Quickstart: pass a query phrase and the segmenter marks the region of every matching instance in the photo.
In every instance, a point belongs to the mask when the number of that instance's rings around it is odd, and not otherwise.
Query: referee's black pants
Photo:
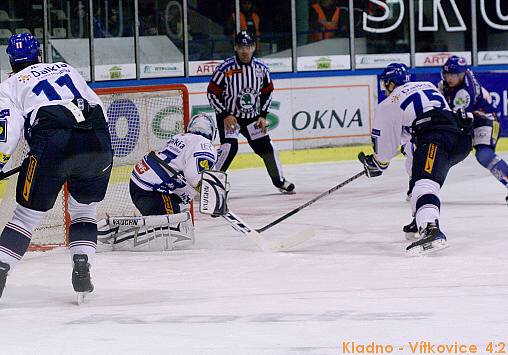
[[[230,133],[226,134],[223,119],[217,118],[217,124],[220,138],[221,146],[219,149],[217,162],[215,166],[217,170],[227,171],[238,151],[238,134],[242,134],[246,138],[249,145],[257,155],[263,159],[265,166],[273,184],[277,187],[282,186],[284,179],[282,169],[274,147],[268,134],[260,138],[253,140],[251,138],[247,126],[253,122],[257,121],[258,118],[250,119],[245,122],[238,122],[240,129],[234,134]]]

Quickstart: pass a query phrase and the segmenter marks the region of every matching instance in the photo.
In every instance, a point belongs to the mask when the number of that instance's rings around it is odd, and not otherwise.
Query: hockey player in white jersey
[[[420,238],[406,248],[408,255],[418,255],[442,249],[447,246],[447,240],[439,225],[440,205],[439,192],[450,168],[464,159],[469,154],[472,144],[472,121],[470,117],[452,111],[443,96],[431,82],[410,82],[410,75],[405,64],[393,63],[388,66],[380,76],[387,98],[378,105],[375,114],[372,132],[374,151],[372,155],[359,154],[359,159],[362,163],[369,178],[379,176],[388,166],[390,160],[398,154],[400,145],[405,145],[407,150],[410,141],[413,151],[411,176],[415,183],[411,197],[411,206]]]
[[[143,216],[179,215],[189,210],[189,205],[199,189],[202,172],[213,167],[217,158],[216,150],[212,142],[217,132],[215,121],[209,114],[201,113],[192,117],[187,128],[187,132],[173,136],[162,150],[148,153],[135,166],[131,174],[130,187],[130,193],[133,203]],[[181,248],[192,244],[194,240],[192,222],[189,215],[188,219],[177,223],[176,227],[169,225],[159,226],[163,229],[144,228],[140,231],[136,226],[129,228],[117,228],[116,233],[112,233],[106,228],[99,228],[99,241],[112,244],[112,250],[148,251],[169,250],[175,247]]]
[[[21,167],[17,182],[16,199],[18,204],[11,220],[5,227],[0,236],[0,295],[7,275],[3,271],[11,269],[24,255],[30,243],[32,232],[40,223],[45,212],[52,208],[63,185],[67,183],[69,194],[69,211],[71,220],[69,230],[69,248],[73,263],[72,284],[79,297],[93,290],[89,269],[95,252],[97,236],[96,215],[96,204],[104,198],[110,175],[113,155],[110,136],[102,102],[76,70],[66,63],[40,64],[40,45],[35,37],[27,33],[10,36],[7,51],[13,72],[10,78],[0,84],[0,96],[8,99],[12,106],[2,110],[8,125],[3,141],[7,150],[4,156],[14,150],[21,136],[21,120],[24,124],[24,131],[30,150]]]

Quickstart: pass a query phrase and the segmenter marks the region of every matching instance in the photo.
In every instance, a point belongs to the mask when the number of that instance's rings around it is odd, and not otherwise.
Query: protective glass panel
[[[188,4],[189,71],[189,75],[211,75],[216,66],[227,57],[233,55],[233,48],[232,44],[235,31],[234,16],[234,0],[221,1],[220,4],[215,1],[204,1],[190,0]]]
[[[96,81],[107,80],[131,79],[136,77],[136,71],[134,47],[134,0],[93,0],[93,19],[95,74]]]
[[[180,76],[184,76],[184,67],[183,58],[184,54],[183,21],[183,12],[182,1],[168,0],[161,0],[153,1],[139,1],[139,16],[140,71],[141,78],[157,77]]]
[[[75,67],[86,80],[90,80],[89,31],[89,20],[88,15],[89,11],[89,2],[85,0],[53,0],[48,3],[49,11],[50,15],[48,17],[49,41],[51,57],[51,62],[65,62]]]
[[[447,0],[449,1],[415,1],[416,51],[415,64],[418,66],[442,66],[449,56],[455,54],[466,58],[469,64],[471,61],[471,5],[470,1]]]
[[[310,3],[306,0],[296,0],[297,45],[297,71],[350,69],[349,24],[349,14],[348,1],[321,0]]]
[[[354,9],[355,25],[355,37],[356,67],[360,69],[367,68],[382,68],[393,62],[400,62],[410,65],[409,24],[409,0],[390,0],[374,2],[356,0]]]
[[[5,51],[9,37],[13,34],[18,33],[23,33],[27,32],[37,36],[42,45],[43,39],[43,0],[34,0],[32,1],[0,1],[0,80],[5,80],[11,71],[8,57]]]
[[[241,18],[240,27],[254,32],[257,37],[257,49],[255,56],[259,57],[269,65],[271,72],[287,72],[292,71],[291,18],[291,0],[278,1],[266,0],[240,0]],[[274,21],[274,13],[278,18]]]
[[[489,64],[508,64],[508,0],[480,0],[477,6],[477,25],[478,47],[478,64],[484,65]]]

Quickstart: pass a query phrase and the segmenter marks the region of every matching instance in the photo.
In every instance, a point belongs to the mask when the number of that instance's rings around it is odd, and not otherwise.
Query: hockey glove
[[[358,154],[358,158],[363,165],[367,176],[370,178],[371,177],[376,177],[382,175],[384,169],[386,169],[388,165],[387,163],[382,163],[377,160],[373,154],[369,155],[365,155],[362,151]]]

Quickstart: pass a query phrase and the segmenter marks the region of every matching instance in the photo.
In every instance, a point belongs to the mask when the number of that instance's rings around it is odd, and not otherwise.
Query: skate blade
[[[420,245],[414,247],[409,250],[406,251],[406,255],[409,256],[420,256],[432,253],[446,248],[449,246],[446,240],[442,239],[439,239],[434,241]]]
[[[87,295],[91,293],[89,292],[77,292],[77,304],[79,305],[83,304]]]
[[[279,192],[283,194],[291,195],[292,194],[296,194],[296,191],[295,190],[289,191],[279,188],[278,187]]]
[[[420,237],[420,235],[414,232],[406,232],[405,235],[405,239],[412,242],[417,241]]]

